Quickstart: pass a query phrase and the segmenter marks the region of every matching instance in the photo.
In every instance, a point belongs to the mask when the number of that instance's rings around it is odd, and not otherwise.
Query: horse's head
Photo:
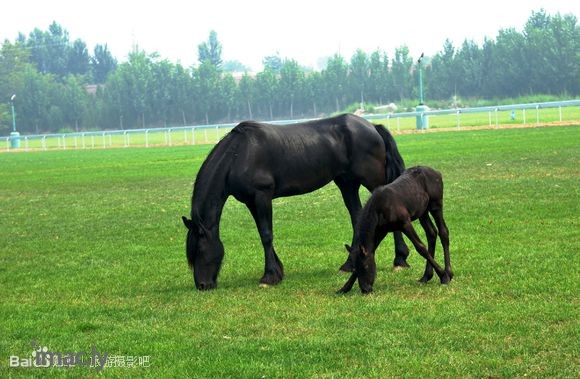
[[[181,217],[188,230],[186,244],[186,253],[189,265],[193,272],[195,286],[199,290],[209,290],[217,287],[217,277],[220,269],[224,254],[224,247],[217,234],[217,231],[210,231],[200,222],[196,222],[185,217]]]
[[[345,246],[350,255],[350,259],[354,262],[354,272],[358,278],[359,287],[364,294],[372,292],[372,288],[376,277],[376,265],[374,252],[368,251],[362,244],[352,248],[346,244]]]

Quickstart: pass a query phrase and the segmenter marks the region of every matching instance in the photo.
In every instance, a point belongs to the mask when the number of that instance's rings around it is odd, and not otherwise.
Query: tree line
[[[130,53],[126,62],[118,63],[108,50],[106,44],[96,46],[91,54],[82,40],[70,41],[67,31],[55,22],[45,32],[37,28],[27,36],[21,34],[12,42],[5,40],[0,50],[0,135],[6,135],[11,129],[10,97],[15,94],[14,104],[17,111],[17,129],[22,133],[35,133],[68,130],[121,129],[238,121],[242,119],[265,119],[313,117],[376,104],[399,103],[418,98],[418,65],[406,46],[396,48],[392,57],[380,50],[368,53],[358,49],[349,60],[339,54],[329,58],[324,69],[317,71],[302,67],[294,59],[283,59],[276,55],[263,58],[263,70],[255,74],[247,72],[240,74],[229,71],[232,67],[244,67],[238,62],[221,62],[222,47],[215,32],[211,31],[208,40],[198,45],[199,65],[185,67],[136,48]],[[521,32],[513,28],[500,30],[495,39],[486,39],[481,46],[467,39],[458,47],[445,40],[442,50],[422,61],[424,91],[426,103],[447,102],[452,98],[502,98],[526,95],[551,94],[574,97],[580,94],[580,31],[575,14],[551,15],[541,10],[531,14]]]

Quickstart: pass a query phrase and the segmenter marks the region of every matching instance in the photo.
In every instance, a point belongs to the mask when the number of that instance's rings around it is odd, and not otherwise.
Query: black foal
[[[404,233],[414,245],[416,249],[427,261],[424,274],[420,281],[427,282],[433,277],[433,268],[443,284],[449,283],[453,277],[449,254],[449,233],[443,217],[443,183],[441,174],[432,168],[420,166],[407,169],[394,182],[376,189],[362,210],[356,225],[354,242],[352,247],[345,245],[356,268],[348,280],[338,293],[345,293],[350,291],[357,277],[362,293],[371,293],[376,274],[375,251],[388,232],[400,231]],[[444,251],[445,269],[441,268],[434,259],[437,234],[439,234]],[[420,219],[421,225],[425,231],[428,242],[428,249],[421,241],[412,225],[412,220]],[[436,227],[430,219],[429,214],[433,217]]]

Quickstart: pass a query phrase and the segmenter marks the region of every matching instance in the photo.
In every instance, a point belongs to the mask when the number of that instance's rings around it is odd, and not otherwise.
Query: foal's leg
[[[275,252],[273,245],[272,212],[272,197],[264,191],[257,192],[253,203],[246,203],[247,206],[254,218],[261,240],[265,254],[265,271],[263,276],[260,281],[261,284],[273,285],[279,283],[283,278],[283,266]]]
[[[443,217],[442,204],[439,208],[431,211],[436,224],[439,231],[439,235],[444,252],[445,266],[445,270],[451,280],[454,276],[453,274],[450,261],[449,244],[449,232]]]
[[[347,181],[336,177],[335,182],[340,190],[346,207],[350,215],[353,232],[353,238],[352,236],[351,246],[353,246],[354,240],[354,234],[356,225],[357,217],[362,207],[359,194],[360,183],[351,181]],[[352,272],[354,269],[354,263],[350,260],[350,254],[344,264],[338,270],[345,272]]]
[[[428,243],[428,251],[431,256],[435,259],[435,249],[436,245],[437,231],[430,218],[427,213],[419,218],[421,224],[426,234],[427,239]],[[420,282],[426,283],[432,278],[433,274],[433,268],[428,261],[426,263],[425,271],[423,276],[420,280]]]
[[[420,239],[412,225],[410,221],[403,226],[403,232],[411,241],[420,255],[424,257],[431,265],[439,277],[442,284],[447,284],[451,280],[447,272],[440,267],[429,253],[427,249]]]
[[[400,268],[406,268],[410,267],[406,260],[409,254],[409,250],[402,236],[401,232],[397,231],[393,233],[394,238],[395,250],[395,256],[393,265],[395,269]]]

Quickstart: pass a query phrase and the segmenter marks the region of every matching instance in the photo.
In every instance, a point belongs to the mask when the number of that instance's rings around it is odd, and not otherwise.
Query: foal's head
[[[369,251],[362,245],[357,245],[356,247],[352,247],[345,245],[346,248],[349,253],[351,259],[354,263],[354,274],[356,274],[361,292],[365,294],[372,292],[372,288],[376,277],[376,266],[374,252]]]
[[[208,230],[201,222],[196,222],[185,217],[181,217],[188,230],[186,244],[186,253],[189,265],[193,272],[195,286],[199,290],[209,290],[217,287],[217,278],[224,255],[224,249],[223,245],[215,231]]]

